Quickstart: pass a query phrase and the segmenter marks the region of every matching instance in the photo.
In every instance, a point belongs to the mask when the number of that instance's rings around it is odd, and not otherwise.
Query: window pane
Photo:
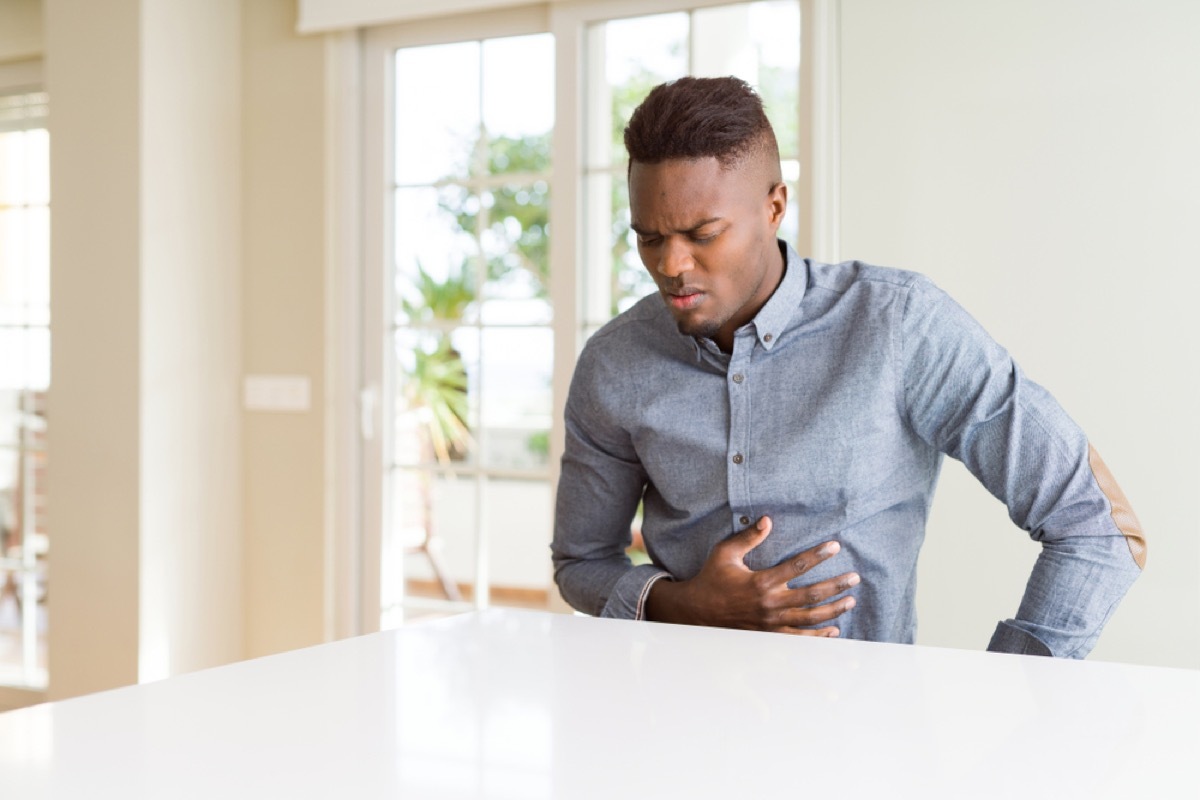
[[[763,99],[767,114],[772,123],[783,158],[795,158],[799,151],[799,77],[801,22],[799,3],[794,0],[776,0],[772,2],[753,3],[750,8],[750,37],[758,57],[756,85]]]
[[[433,183],[446,177],[467,175],[473,145],[479,137],[480,119],[480,47],[477,41],[398,50],[395,59],[396,130],[394,156],[396,181],[401,184]]]
[[[49,325],[49,211],[47,207],[18,208],[0,209],[0,324],[29,325]]]
[[[46,658],[46,608],[44,603],[46,590],[48,542],[46,524],[46,442],[45,391],[12,392],[0,390],[0,556],[6,560],[4,573],[0,573],[0,683],[39,685],[45,682]]]
[[[482,371],[482,418],[484,465],[489,468],[519,470],[544,468],[547,464],[549,431],[551,416],[551,369],[553,354],[553,336],[550,328],[531,327],[527,328],[485,328],[483,332]]]
[[[783,178],[788,190],[788,202],[784,218],[777,236],[797,248],[798,238],[800,206],[798,194],[799,190],[800,165],[798,161],[785,159],[781,163]]]
[[[549,481],[493,478],[484,483],[484,503],[489,533],[500,546],[492,546],[489,551],[490,582],[497,586],[516,589],[544,589],[551,581],[550,561],[547,555],[547,544],[551,538],[553,503]],[[500,603],[504,597],[495,597]]]
[[[656,291],[656,285],[641,260],[636,247],[636,235],[630,227],[628,185],[626,181],[618,181],[612,193],[612,250],[614,283],[613,314],[625,311],[643,297]]]
[[[474,328],[458,328],[451,332],[415,329],[400,329],[395,332],[396,386],[394,436],[394,457],[396,465],[437,464],[449,467],[459,464],[468,464],[474,459],[479,417],[479,330]]]
[[[0,206],[17,205],[25,202],[27,194],[25,189],[27,172],[26,161],[26,132],[16,132],[0,132]]]
[[[546,181],[540,180],[528,185],[509,184],[483,194],[482,205],[485,222],[481,229],[481,245],[487,265],[487,281],[484,286],[483,323],[488,325],[545,324],[551,320],[548,292],[549,276],[548,244],[549,226],[549,189]]]
[[[585,179],[585,207],[590,223],[585,234],[588,273],[584,286],[585,324],[599,325],[635,304],[638,300],[656,290],[655,284],[641,261],[636,248],[636,237],[630,226],[628,184],[623,174],[618,177],[605,173],[594,173]]]
[[[0,448],[17,446],[21,439],[23,416],[21,399],[22,395],[21,391],[8,388],[0,388]],[[3,464],[0,464],[0,490],[2,490],[5,480],[11,479],[12,475]],[[4,517],[0,517],[1,524]]]
[[[398,323],[427,324],[432,321],[454,321],[470,317],[475,296],[478,245],[472,230],[481,205],[481,198],[460,187],[450,186],[442,189],[428,188],[397,189],[395,195],[396,319]]]
[[[49,386],[50,360],[50,331],[44,328],[0,328],[0,390],[25,389],[45,389]]]
[[[398,469],[391,472],[392,496],[392,520],[383,542],[383,604],[385,608],[398,603],[406,596],[446,599],[460,599],[454,595],[459,585],[473,583],[476,570],[476,543],[474,533],[477,527],[477,479],[439,471]]]
[[[794,157],[797,153],[800,22],[799,4],[794,0],[777,0],[700,9],[693,13],[691,50],[693,74],[700,76],[736,75],[755,87],[762,97],[782,154]]]
[[[616,160],[623,160],[623,131],[632,112],[654,85],[688,74],[688,15],[684,13],[669,14],[632,18],[602,23],[605,52],[604,62],[607,81],[611,93],[612,151]],[[589,98],[590,104],[601,98]]]
[[[554,123],[554,49],[552,36],[548,34],[533,35],[486,40],[483,44],[483,124],[493,147],[489,173],[544,171],[549,165],[549,135]]]

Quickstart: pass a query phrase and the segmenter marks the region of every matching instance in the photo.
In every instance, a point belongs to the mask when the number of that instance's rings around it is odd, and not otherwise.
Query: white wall
[[[242,548],[240,502],[241,212],[240,0],[177,0],[171,3],[142,3],[141,158],[141,501],[141,609],[142,681],[236,660],[242,657]]]
[[[1189,0],[969,0],[841,0],[841,256],[923,271],[949,291],[1005,345],[1033,378],[1046,385],[1087,432],[1130,498],[1149,539],[1148,568],[1116,614],[1094,654],[1096,659],[1200,668],[1200,515],[1194,499],[1200,486],[1200,378],[1200,317],[1192,308],[1200,288],[1200,100],[1200,5]],[[1013,615],[1037,549],[957,462],[946,462],[920,572],[920,643],[980,649],[998,619]]]

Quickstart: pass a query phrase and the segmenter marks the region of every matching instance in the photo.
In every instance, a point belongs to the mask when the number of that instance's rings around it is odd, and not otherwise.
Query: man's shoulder
[[[624,414],[637,405],[638,377],[647,374],[649,370],[659,371],[678,357],[677,351],[679,335],[662,300],[655,294],[641,300],[606,323],[588,338],[575,365],[571,394],[574,401],[581,402],[594,413],[603,408]]]
[[[821,291],[828,291],[840,294],[845,293],[856,287],[873,287],[887,291],[892,290],[906,292],[915,286],[931,284],[929,279],[920,273],[910,270],[884,266],[880,266],[857,260],[835,263],[809,262],[809,288]]]
[[[627,355],[643,349],[640,345],[652,342],[665,332],[676,333],[676,329],[662,300],[656,292],[640,299],[632,306],[607,322],[588,338],[586,348],[608,352],[619,351]]]

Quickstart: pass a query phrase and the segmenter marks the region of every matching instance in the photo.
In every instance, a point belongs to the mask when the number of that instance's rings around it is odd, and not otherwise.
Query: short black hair
[[[630,160],[650,164],[675,159],[717,158],[724,170],[741,164],[749,156],[757,153],[772,154],[778,163],[778,147],[772,126],[766,116],[761,98],[748,83],[731,76],[714,78],[685,77],[655,86],[633,113],[624,132],[624,141]]]

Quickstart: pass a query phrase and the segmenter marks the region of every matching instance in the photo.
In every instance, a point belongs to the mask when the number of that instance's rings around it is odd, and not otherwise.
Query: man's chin
[[[720,326],[711,320],[699,320],[683,318],[676,318],[677,326],[680,333],[698,338],[714,339],[719,330]]]

